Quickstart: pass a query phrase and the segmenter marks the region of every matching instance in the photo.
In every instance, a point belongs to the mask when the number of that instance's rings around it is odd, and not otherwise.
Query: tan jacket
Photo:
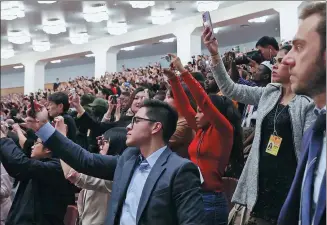
[[[180,118],[179,120],[178,118],[176,130],[175,132],[169,141],[169,147],[180,156],[184,158],[189,158],[188,152],[188,148],[190,144],[194,137],[195,133],[184,118]]]
[[[13,186],[12,178],[10,177],[5,169],[1,163],[0,165],[1,165],[0,169],[1,177],[0,196],[0,225],[5,225],[5,221],[12,204],[11,198],[12,184]]]
[[[84,174],[80,174],[79,178],[74,185],[83,189],[80,193],[77,205],[79,213],[80,221],[80,225],[103,225],[106,217],[108,213],[108,205],[112,187],[112,181],[105,180],[89,176]]]

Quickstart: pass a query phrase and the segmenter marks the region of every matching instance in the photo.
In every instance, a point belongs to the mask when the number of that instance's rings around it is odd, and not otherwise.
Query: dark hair
[[[112,90],[106,88],[102,88],[101,91],[104,96],[105,94],[105,99],[108,100],[109,96],[114,94]]]
[[[128,97],[130,97],[131,96],[130,92],[126,91],[124,91],[120,94]]]
[[[292,49],[292,46],[287,44],[288,45],[284,45],[280,48],[280,52],[282,50],[284,50],[286,54]]]
[[[313,15],[317,14],[320,16],[320,20],[316,29],[316,30],[320,37],[320,42],[322,51],[324,51],[326,48],[326,2],[314,2],[309,4],[305,7],[304,8],[300,14],[299,19],[303,20]]]
[[[126,140],[127,130],[125,127],[115,127],[108,130],[103,134],[104,138],[104,139],[108,141],[110,138],[110,143],[109,148],[107,154],[110,155],[121,155],[123,151],[127,148],[126,144]]]
[[[128,105],[128,108],[130,108],[133,102],[135,97],[137,94],[137,93],[145,91],[145,88],[141,87],[137,88],[133,91],[133,92],[130,97],[130,101]],[[150,100],[151,99],[154,97],[154,93],[150,90],[148,90]]]
[[[142,106],[143,107],[147,108],[146,114],[148,118],[156,121],[161,123],[162,125],[163,137],[163,142],[168,143],[171,137],[174,133],[176,130],[178,115],[177,111],[175,110],[170,106],[166,103],[159,100],[152,100],[146,99],[148,100],[145,100]]]
[[[48,97],[48,101],[53,102],[57,105],[62,104],[63,104],[63,112],[67,112],[70,106],[69,99],[67,94],[63,92],[56,92],[52,94]]]
[[[159,91],[155,94],[154,99],[161,100],[159,101],[164,101],[166,93],[167,92],[160,90],[162,91]]]
[[[274,37],[264,36],[258,40],[255,46],[258,47],[258,46],[265,47],[269,46],[269,45],[273,47],[274,49],[278,51],[279,49],[279,45],[277,41]]]
[[[224,115],[226,119],[230,122],[234,129],[233,136],[233,143],[232,150],[230,155],[229,164],[227,171],[229,173],[234,173],[227,175],[237,178],[239,177],[242,171],[244,165],[243,142],[243,133],[241,125],[241,116],[238,110],[234,104],[231,100],[224,96],[220,96],[213,94],[209,96],[211,101],[220,112]]]

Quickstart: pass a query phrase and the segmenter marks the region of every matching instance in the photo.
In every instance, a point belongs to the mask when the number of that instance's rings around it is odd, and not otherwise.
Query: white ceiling
[[[84,4],[93,4],[105,2],[109,11],[109,19],[114,22],[125,21],[127,22],[129,31],[154,26],[151,22],[150,16],[152,10],[163,10],[172,9],[173,21],[194,15],[199,14],[196,9],[196,1],[156,1],[155,6],[142,9],[133,9],[128,1],[114,1],[116,0],[98,1],[60,0],[53,4],[40,4],[35,0],[24,0],[25,13],[25,17],[9,21],[5,20],[1,20],[1,44],[5,45],[8,42],[7,37],[7,31],[15,29],[26,29],[30,32],[32,39],[44,36],[48,36],[51,44],[51,48],[59,47],[64,45],[71,44],[69,40],[69,29],[73,29],[76,27],[85,27],[92,40],[110,35],[107,32],[105,21],[98,23],[89,23],[84,20],[82,13]],[[48,35],[42,31],[42,18],[46,16],[48,18],[57,18],[63,17],[68,27],[67,32],[54,35]],[[18,54],[25,52],[32,51],[31,42],[20,45],[14,44],[14,49]],[[243,2],[241,1],[233,1],[229,2],[222,2],[220,8],[228,7]]]

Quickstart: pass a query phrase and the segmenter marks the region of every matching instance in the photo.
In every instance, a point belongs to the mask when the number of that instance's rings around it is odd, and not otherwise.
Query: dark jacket
[[[136,221],[136,225],[199,225],[204,224],[204,206],[200,191],[200,178],[198,168],[190,161],[180,157],[167,147],[160,156],[151,170],[144,187],[139,206]],[[46,146],[51,148],[57,155],[79,172],[92,176],[108,180],[113,180],[113,186],[109,209],[109,213],[106,219],[105,225],[118,225],[120,218],[123,205],[131,178],[137,165],[140,153],[139,149],[135,148],[127,148],[121,156],[114,156],[95,154],[90,153],[73,143],[58,132],[56,131],[45,143]]]
[[[90,135],[88,141],[89,146],[88,149],[89,151],[94,153],[98,152],[96,137],[100,136],[108,130],[115,127],[125,127],[131,123],[132,117],[133,116],[122,116],[120,120],[116,122],[103,122],[97,121],[86,112],[84,112],[82,116],[75,120],[80,132],[83,133],[87,132],[88,129],[90,129]]]
[[[299,224],[300,207],[301,201],[302,188],[302,184],[306,167],[308,161],[308,157],[312,134],[313,134],[313,125],[309,128],[308,128],[303,137],[302,142],[301,148],[302,156],[297,167],[296,173],[290,190],[288,194],[287,198],[281,210],[278,221],[278,225],[286,225]],[[316,206],[316,212],[314,213],[312,221],[313,221],[312,225],[326,225],[326,190],[322,191],[321,189],[318,202]],[[326,178],[322,182],[326,183]]]
[[[69,114],[66,113],[62,114],[62,115],[64,119],[65,124],[66,124],[68,129],[67,133],[67,137],[74,142],[76,142],[77,128],[75,122],[75,121]]]
[[[67,206],[74,203],[74,193],[75,187],[68,182],[65,178],[61,167],[59,159],[48,158],[50,159],[37,160],[28,158],[15,144],[10,138],[1,138],[0,160],[10,176],[20,181],[20,183],[11,208],[7,218],[6,225],[29,225],[33,224],[38,225],[64,225],[63,221],[66,212]]]

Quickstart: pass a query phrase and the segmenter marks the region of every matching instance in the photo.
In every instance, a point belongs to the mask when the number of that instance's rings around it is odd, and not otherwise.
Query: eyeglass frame
[[[131,124],[131,128],[133,128],[136,118],[137,119],[150,122],[155,123],[156,122],[160,122],[152,119],[151,119],[139,117],[134,116],[132,119],[132,120],[130,124]]]

